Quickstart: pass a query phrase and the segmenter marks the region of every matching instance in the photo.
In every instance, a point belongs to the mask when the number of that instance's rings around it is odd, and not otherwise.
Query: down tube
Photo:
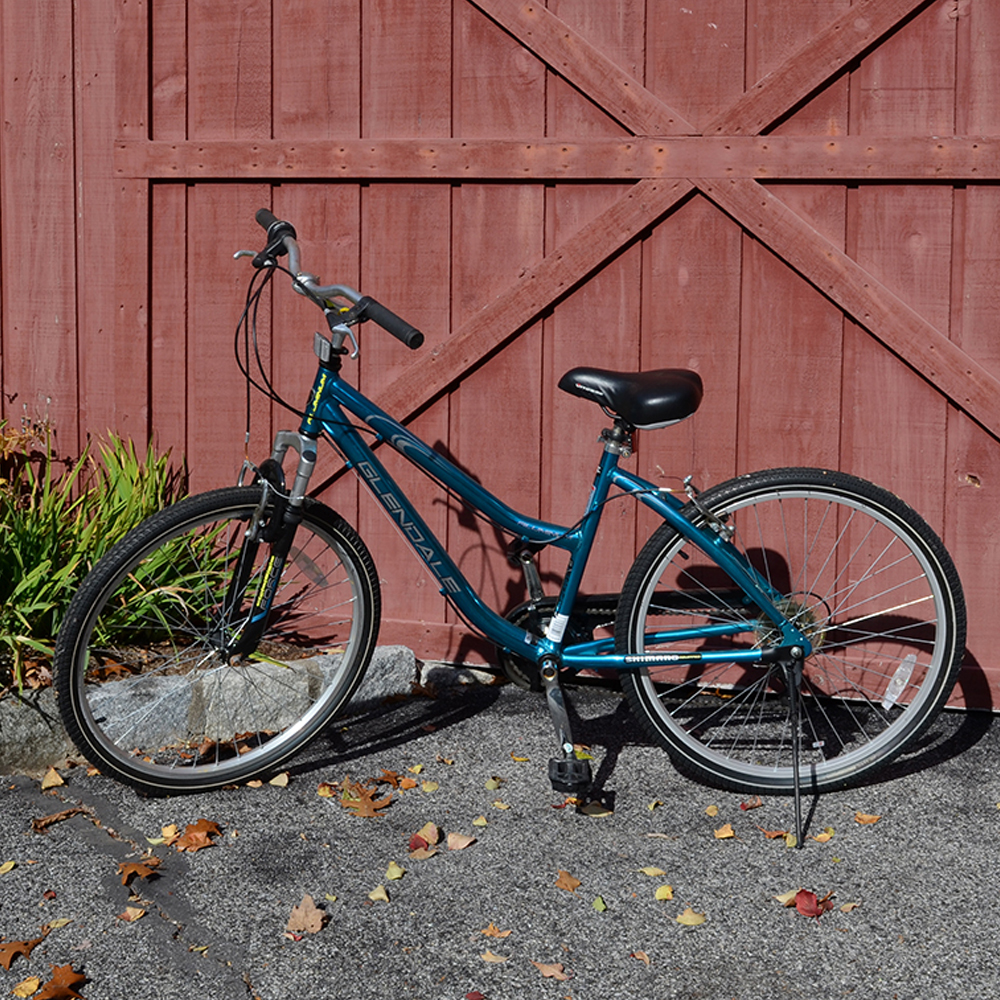
[[[412,506],[390,475],[353,428],[348,426],[327,424],[326,429],[369,490],[378,500],[393,523],[439,584],[441,593],[451,600],[462,615],[479,631],[495,643],[506,647],[531,660],[537,659],[534,637],[508,622],[483,603],[441,545],[437,538]]]

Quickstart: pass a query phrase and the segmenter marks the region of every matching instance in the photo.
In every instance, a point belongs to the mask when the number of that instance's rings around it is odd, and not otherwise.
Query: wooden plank
[[[1000,381],[882,283],[814,229],[766,189],[752,181],[727,181],[701,180],[698,187],[837,304],[881,342],[902,357],[928,381],[995,436],[1000,437]]]
[[[646,228],[654,224],[694,189],[689,183],[644,181],[637,184],[606,211],[551,252],[537,265],[525,268],[523,274],[442,344],[422,353],[420,360],[410,366],[380,395],[380,405],[397,415],[413,414],[465,373],[518,330],[526,326]]]
[[[705,391],[703,405],[693,417],[663,431],[638,433],[635,440],[639,474],[661,487],[680,490],[683,478],[689,474],[700,489],[736,475],[738,402],[739,391],[742,229],[700,193],[683,203],[671,217],[669,225],[658,225],[645,240],[642,288],[643,314],[642,318],[641,369],[690,368],[702,375]],[[643,511],[638,531],[640,540],[648,536],[661,520]]]
[[[143,446],[147,436],[146,342],[136,342],[134,334],[121,342],[116,337],[115,272],[107,260],[107,219],[115,217],[116,183],[112,170],[116,96],[115,51],[106,41],[114,33],[115,9],[110,3],[96,5],[80,18],[78,2],[75,23],[75,142],[77,217],[77,261],[76,292],[80,341],[79,357],[80,427],[104,436],[108,431],[130,436]]]
[[[516,38],[609,115],[637,135],[662,135],[697,134],[697,129],[674,109],[662,102],[637,79],[630,75],[540,2],[525,3],[520,0],[469,0]]]
[[[448,451],[453,460],[517,510],[536,515],[540,511],[538,474],[542,436],[541,403],[542,337],[536,327],[472,372],[450,394]],[[517,277],[524,262],[541,260],[544,250],[545,188],[540,184],[487,184],[464,182],[453,189],[451,212],[451,294],[450,329],[456,331]],[[544,135],[546,119],[546,70],[544,64],[470,4],[455,5],[453,116],[454,135],[493,138]],[[521,570],[511,567],[506,557],[507,537],[450,500],[447,547],[488,605],[503,612],[527,600]],[[449,658],[468,659],[470,638],[450,607],[446,616],[457,626],[443,648]]]
[[[745,94],[703,128],[704,134],[759,134],[772,125],[892,30],[902,21],[936,0],[860,0],[793,53],[779,66],[753,85]]]
[[[360,136],[361,27],[362,5],[358,0],[331,0],[320,5],[313,0],[276,0],[273,7],[274,28],[273,51],[274,68],[273,95],[274,135],[280,139],[319,139]]]
[[[157,0],[150,9],[149,63],[151,74],[150,137],[157,139],[183,140],[187,135],[188,89],[187,36],[187,0]]]
[[[188,135],[193,138],[229,139],[242,138],[270,139],[272,135],[271,100],[271,0],[188,0]]]
[[[739,353],[740,372],[737,461],[739,472],[792,465],[840,467],[843,312],[756,238],[743,236],[742,302]],[[848,0],[823,0],[805,5],[795,0],[772,0],[747,8],[747,81],[755,81],[776,67],[850,6]],[[837,184],[768,184],[768,189],[839,248],[844,249],[846,198],[840,177]],[[844,75],[827,86],[776,128],[784,135],[836,136],[835,145],[847,130],[849,115],[848,77]]]
[[[491,140],[516,138],[534,139],[545,135],[545,95],[547,74],[545,64],[497,25],[469,4],[460,3],[455,6],[453,73],[453,104],[452,135],[464,140],[476,138]]]
[[[114,304],[116,315],[113,329],[116,363],[122,365],[121,377],[126,406],[142,408],[129,419],[129,428],[141,442],[137,426],[140,420],[145,423],[143,436],[148,435],[149,401],[146,385],[149,369],[149,181],[144,178],[121,178],[116,181],[113,214],[114,238]],[[148,8],[145,1],[115,0],[115,135],[127,141],[144,141],[149,139],[149,89],[147,41],[148,35]]]
[[[452,111],[451,50],[452,0],[367,0],[363,6],[361,109],[362,135],[376,137],[411,137],[450,134]],[[431,345],[448,336],[451,190],[448,186],[419,184],[373,184],[363,189],[361,207],[360,288],[426,331]],[[359,528],[372,550],[377,565],[392,566],[391,585],[383,588],[383,613],[389,618],[444,621],[446,606],[425,566],[414,556],[380,506],[363,491],[359,511]],[[362,330],[359,386],[378,403],[383,402],[384,386],[413,363],[413,355],[397,341],[372,326]],[[440,539],[447,536],[447,509],[436,486],[389,449],[381,449],[381,458]],[[414,421],[413,430],[432,445],[448,447],[449,401],[444,397]]]
[[[639,367],[640,295],[629,293],[641,287],[642,242],[628,243],[560,301],[543,325],[542,383],[539,387],[543,408],[540,496],[542,518],[559,523],[574,524],[585,510],[592,485],[592,471],[600,455],[599,434],[609,421],[600,409],[555,389],[564,372],[582,363],[629,371]],[[551,12],[566,17],[588,39],[600,43],[602,52],[619,67],[642,69],[645,55],[641,12],[633,3],[611,5],[601,0],[553,0]],[[619,592],[635,551],[635,502],[614,502],[605,512],[583,583],[584,592]],[[601,216],[620,200],[624,188],[605,182],[589,184],[558,184],[548,190],[546,202],[546,245],[558,246]],[[547,120],[550,133],[579,135],[584,141],[621,128],[596,107],[571,93],[568,83],[555,78],[549,87]],[[538,560],[543,573],[560,580],[568,564],[565,553],[550,549]]]
[[[362,136],[369,137],[450,136],[451,90],[451,3],[440,0],[364,0],[362,20]]]
[[[646,85],[656,94],[667,101],[698,126],[696,131],[701,132],[703,123],[713,118],[743,94],[745,82],[744,53],[746,30],[745,3],[728,0],[700,0],[696,3],[678,3],[671,0],[648,0],[646,19]]]
[[[1000,138],[993,136],[901,136],[897,137],[772,135],[765,137],[650,139],[576,138],[572,140],[446,139],[312,140],[149,142],[115,142],[115,175],[122,178],[201,180],[239,178],[348,181],[357,179],[468,180],[631,180],[646,177],[747,177],[769,179],[842,181],[847,180],[994,181],[1000,179]]]
[[[189,442],[187,432],[188,408],[188,278],[185,240],[188,229],[187,207],[188,193],[185,185],[156,185],[151,192],[149,235],[152,251],[149,280],[150,308],[149,312],[150,338],[149,415],[152,440],[160,450],[170,450],[174,460],[179,463],[190,453],[195,456],[195,443]]]
[[[957,563],[970,613],[965,670],[961,672],[953,701],[977,708],[998,708],[1000,675],[994,652],[1000,643],[1000,616],[995,615],[996,567],[1000,558],[1000,509],[996,490],[1000,479],[1000,457],[995,440],[961,412],[948,413],[944,542]],[[994,374],[1000,376],[1000,340],[996,335],[996,319],[1000,296],[1000,232],[995,222],[1000,212],[1000,191],[991,185],[971,185],[955,192],[954,263],[952,270],[952,339]],[[1000,5],[977,3],[957,7],[955,127],[990,134],[1000,132]]]
[[[3,139],[0,166],[3,184],[0,218],[2,225],[2,283],[4,290],[3,389],[5,416],[38,420],[48,418],[56,430],[56,447],[63,454],[76,454],[80,443],[77,422],[78,407],[77,326],[74,279],[76,268],[75,240],[73,35],[71,9],[59,3],[5,4],[0,7],[0,44],[2,48]]]
[[[567,525],[576,523],[585,510],[601,452],[600,431],[611,423],[598,406],[556,390],[560,376],[575,366],[586,365],[630,372],[639,368],[642,244],[634,241],[601,265],[560,302],[545,322],[542,391],[544,429],[540,481],[543,519]],[[586,593],[620,592],[635,553],[635,503],[630,500],[615,501],[606,509],[583,584]],[[560,246],[612,209],[597,213],[602,205],[615,205],[618,189],[610,185],[591,186],[559,186],[552,195],[551,241]],[[566,571],[566,553],[549,550],[539,564],[556,578]]]
[[[519,337],[466,377],[450,395],[449,455],[466,471],[515,509],[536,517],[539,513],[539,472],[543,430],[541,413],[543,345],[537,323],[526,336]],[[536,185],[465,185],[456,190],[453,200],[452,329],[459,329],[516,276],[522,261],[541,258],[543,246],[544,190]],[[452,501],[447,543],[462,570],[489,606],[506,611],[527,599],[520,570],[510,567],[505,554],[509,539]],[[492,223],[499,217],[505,221],[501,227]]]
[[[254,220],[254,212],[268,201],[269,190],[261,184],[220,185],[202,184],[187,188],[189,225],[184,235],[188,294],[187,399],[187,451],[190,461],[192,490],[199,491],[235,483],[245,454],[246,394],[244,381],[233,358],[234,329],[244,302],[250,262],[231,260],[232,247],[259,246],[261,231]],[[251,438],[248,452],[253,459],[269,451],[271,442],[270,405],[255,391],[251,395]],[[265,365],[269,365],[271,342],[269,316],[262,308],[257,326]]]

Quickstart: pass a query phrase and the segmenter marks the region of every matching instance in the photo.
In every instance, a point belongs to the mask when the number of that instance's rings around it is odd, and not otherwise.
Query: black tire
[[[357,689],[374,651],[380,616],[380,592],[374,564],[363,542],[344,520],[319,502],[307,501],[261,639],[247,656],[221,653],[245,620],[245,607],[260,585],[271,549],[265,541],[246,545],[240,586],[233,587],[233,568],[263,493],[259,485],[224,489],[190,497],[154,515],[127,535],[97,563],[70,604],[57,638],[54,663],[60,711],[68,733],[81,752],[101,771],[152,793],[198,791],[219,787],[273,771],[317,735]]]
[[[814,648],[804,665],[799,736],[803,789],[816,792],[844,787],[876,772],[918,739],[949,697],[964,655],[966,612],[959,576],[941,542],[920,516],[892,494],[865,481],[841,473],[810,469],[781,469],[742,476],[706,491],[685,512],[697,524],[707,519],[698,506],[724,521],[734,544],[783,597],[781,608],[810,638]],[[733,791],[777,794],[792,791],[790,704],[783,668],[775,663],[748,670],[730,663],[688,664],[623,672],[622,685],[634,711],[684,774]],[[739,648],[772,644],[777,633],[755,607],[745,607],[726,575],[665,523],[649,539],[626,578],[616,625],[616,649],[622,653]],[[647,628],[671,627],[733,621],[748,623],[744,634],[712,640],[647,643]],[[905,686],[898,695],[889,694],[892,677]]]

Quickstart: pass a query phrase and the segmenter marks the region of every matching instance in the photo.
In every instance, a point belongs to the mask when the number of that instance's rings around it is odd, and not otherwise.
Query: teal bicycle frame
[[[619,449],[605,447],[584,516],[576,527],[570,528],[534,519],[516,512],[383,411],[341,377],[336,363],[319,367],[298,434],[283,432],[277,435],[273,457],[280,464],[290,446],[299,452],[299,465],[291,503],[301,502],[316,458],[315,443],[322,434],[331,440],[349,467],[356,472],[439,584],[440,590],[468,623],[498,646],[535,664],[554,659],[568,669],[624,669],[690,662],[727,662],[747,665],[801,658],[812,650],[808,639],[775,606],[780,597],[728,540],[720,525],[698,526],[681,513],[684,504],[677,496],[619,468]],[[638,499],[705,552],[744,594],[747,606],[756,605],[782,634],[782,645],[759,648],[667,652],[633,655],[617,653],[613,637],[565,646],[562,636],[577,598],[604,506],[613,487]],[[529,546],[553,546],[570,552],[570,560],[546,635],[539,637],[514,625],[485,604],[344,412],[369,426],[381,440],[513,536]],[[647,631],[646,645],[723,637],[749,633],[746,623],[724,622],[704,626]]]

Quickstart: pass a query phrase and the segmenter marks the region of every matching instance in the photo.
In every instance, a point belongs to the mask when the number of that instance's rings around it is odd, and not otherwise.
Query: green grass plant
[[[0,688],[44,685],[49,675],[48,666],[61,617],[76,588],[96,561],[133,526],[184,493],[184,475],[170,464],[169,454],[158,454],[152,446],[139,452],[132,442],[111,434],[107,440],[89,443],[77,460],[65,461],[57,458],[51,427],[46,423],[25,423],[15,428],[3,421],[0,425]]]

